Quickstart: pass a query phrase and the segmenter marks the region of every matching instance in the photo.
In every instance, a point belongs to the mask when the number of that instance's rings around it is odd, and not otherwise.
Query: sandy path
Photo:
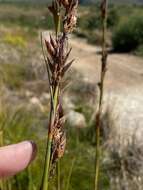
[[[106,84],[107,88],[117,90],[123,90],[128,87],[128,88],[138,86],[142,86],[143,88],[143,59],[132,55],[126,54],[110,54],[108,58],[108,70],[106,80]],[[73,38],[71,43],[73,48],[73,56],[76,57],[76,61],[73,66],[86,76],[89,80],[94,82],[99,80],[99,74],[101,62],[101,57],[99,53],[100,52],[100,48],[95,46],[92,46],[88,44],[83,40],[75,38]]]
[[[125,128],[129,138],[129,131],[133,131],[132,132],[138,128],[140,129],[138,134],[142,139],[143,129],[143,58],[142,58],[127,54],[110,54],[108,58],[108,71],[106,76],[105,85],[105,94],[106,104],[113,107],[119,120],[118,127]],[[70,41],[73,48],[73,56],[76,57],[76,61],[73,66],[75,68],[79,71],[90,81],[96,83],[99,81],[99,77],[101,61],[100,49],[99,47],[93,46],[88,44],[83,40],[74,38]],[[128,130],[129,128],[133,130]]]

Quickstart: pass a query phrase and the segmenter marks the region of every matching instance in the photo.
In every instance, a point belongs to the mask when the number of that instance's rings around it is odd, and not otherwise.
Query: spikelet
[[[53,176],[56,166],[56,162],[64,155],[66,144],[66,135],[64,127],[65,122],[65,118],[63,109],[62,104],[63,90],[62,86],[64,78],[64,76],[67,72],[71,66],[74,60],[67,61],[71,52],[71,48],[68,50],[68,34],[73,31],[76,25],[77,17],[77,12],[78,0],[53,0],[51,5],[48,8],[53,17],[55,28],[55,33],[49,36],[49,39],[44,38],[44,41],[41,34],[42,49],[43,55],[45,61],[48,77],[50,97],[50,112],[48,128],[47,143],[46,148],[47,148],[45,156],[45,160],[43,174],[40,190],[47,190],[49,185],[49,178]],[[45,46],[45,49],[43,45],[43,41]],[[46,48],[47,52],[44,52]]]
[[[66,144],[66,136],[64,128],[65,120],[64,112],[62,106],[62,90],[63,90],[61,85],[65,75],[71,66],[74,60],[68,60],[72,49],[67,49],[68,38],[68,34],[73,31],[75,26],[76,26],[77,15],[76,11],[77,11],[78,0],[53,0],[52,5],[48,7],[48,8],[52,15],[54,20],[55,25],[55,29],[56,35],[53,34],[49,36],[49,39],[44,39],[46,48],[47,50],[46,59],[46,63],[48,74],[49,83],[52,94],[51,95],[51,112],[52,112],[49,124],[49,133],[52,140],[51,148],[50,153],[50,170],[49,168],[50,173],[52,173],[57,161],[64,155]]]

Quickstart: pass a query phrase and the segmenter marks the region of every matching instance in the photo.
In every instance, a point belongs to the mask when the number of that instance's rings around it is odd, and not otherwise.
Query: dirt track
[[[143,128],[143,70],[143,58],[127,54],[110,54],[108,58],[108,71],[106,76],[105,85],[106,89],[105,90],[105,95],[104,95],[106,106],[111,106],[115,112],[115,114],[118,118],[119,122],[117,126],[125,129],[127,129],[126,133],[127,137],[129,137],[131,131],[131,135],[135,130],[142,140]],[[73,38],[71,43],[73,48],[73,56],[76,57],[76,61],[73,66],[79,71],[90,81],[96,83],[99,81],[99,77],[101,61],[101,56],[99,52],[102,50],[98,47],[87,44],[84,40]],[[139,130],[136,129],[139,128]]]
[[[132,87],[141,86],[143,87],[143,58],[140,58],[132,55],[126,54],[110,54],[108,58],[108,70],[106,78],[106,87],[109,89],[120,90],[118,91],[125,89],[123,88],[128,88]],[[76,57],[76,61],[73,66],[85,75],[89,80],[94,82],[98,82],[99,78],[99,71],[101,63],[100,48],[98,47],[87,44],[84,40],[73,38],[72,42],[71,42],[73,49],[73,56]]]

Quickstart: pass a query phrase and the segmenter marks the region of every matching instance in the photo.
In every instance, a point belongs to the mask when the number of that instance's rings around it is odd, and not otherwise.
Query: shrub
[[[143,23],[142,14],[136,14],[134,15],[133,15],[129,18],[125,20],[121,21],[113,33],[113,39],[112,37],[113,46],[114,50],[121,52],[126,52],[135,51],[142,43],[143,45]]]
[[[92,29],[97,29],[101,27],[101,22],[100,15],[96,14],[91,13],[93,14],[90,14],[86,15],[88,14],[85,15],[80,17],[79,19],[79,23],[78,24],[79,28],[83,29],[94,30]]]
[[[79,19],[78,22],[78,30],[76,30],[75,34],[79,37],[86,38],[89,43],[93,44],[100,45],[102,41],[102,32],[101,34],[102,24],[101,15],[99,11],[96,7],[92,6],[94,7],[90,7],[86,12],[83,8],[83,10],[81,10],[81,14]],[[113,29],[116,24],[117,23],[119,19],[119,15],[115,8],[113,7],[112,6],[109,10],[108,18],[107,21],[107,25],[109,29],[109,31]],[[110,37],[109,32],[108,33],[108,45],[110,45],[111,38]]]
[[[91,7],[88,12],[88,13],[82,15],[82,13],[79,19],[79,23],[78,24],[79,28],[88,30],[92,31],[90,30],[97,30],[101,29],[102,24],[101,26],[102,21],[101,20],[101,16],[99,10],[96,9],[96,7]],[[117,22],[118,22],[119,18],[119,16],[115,8],[110,8],[109,11],[108,18],[107,22],[108,28],[114,27]]]
[[[141,44],[137,49],[135,53],[137,54],[135,55],[142,56],[143,56],[143,44]]]
[[[114,8],[110,8],[109,10],[107,22],[108,28],[114,27],[116,24],[117,22],[118,24],[119,18],[119,14],[115,8],[113,7]]]

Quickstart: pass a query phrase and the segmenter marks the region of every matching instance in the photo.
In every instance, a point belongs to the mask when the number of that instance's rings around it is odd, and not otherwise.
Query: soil
[[[134,88],[139,87],[141,91],[142,90],[143,84],[143,58],[128,54],[121,54],[113,53],[108,55],[108,69],[105,81],[105,85],[108,90],[119,91],[123,91],[130,88]],[[73,48],[73,57],[76,57],[76,60],[73,66],[75,68],[80,72],[86,76],[90,81],[94,82],[98,82],[100,78],[99,72],[100,74],[101,58],[101,48],[87,44],[85,40],[80,39],[76,38],[72,38],[71,44]]]
[[[126,54],[110,53],[108,57],[108,70],[106,74],[105,85],[105,92],[104,97],[106,108],[110,107],[114,113],[115,117],[120,122],[117,124],[119,128],[127,129],[127,133],[126,136],[130,137],[130,131],[135,132],[141,137],[143,133],[143,103],[143,58],[135,56],[130,54]],[[101,56],[101,48],[87,44],[85,40],[74,38],[70,41],[73,48],[73,57],[76,57],[76,60],[73,66],[75,68],[85,76],[87,80],[95,84],[99,82],[100,78]]]

